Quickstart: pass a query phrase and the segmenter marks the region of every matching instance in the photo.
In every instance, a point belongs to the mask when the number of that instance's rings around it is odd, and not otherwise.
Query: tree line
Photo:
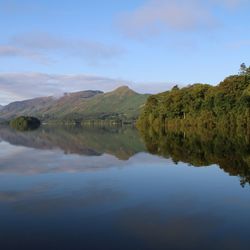
[[[161,127],[163,126],[167,128],[172,127],[192,127],[192,126],[209,128],[222,127],[242,127],[246,129],[250,129],[250,67],[248,67],[244,64],[241,64],[239,74],[230,76],[225,79],[216,86],[212,86],[207,84],[195,84],[182,88],[175,86],[170,90],[159,94],[150,96],[147,101],[137,123],[138,127],[142,129],[144,127]]]

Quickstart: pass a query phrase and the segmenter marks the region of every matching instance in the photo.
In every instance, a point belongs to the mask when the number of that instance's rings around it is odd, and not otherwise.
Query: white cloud
[[[111,79],[113,78],[94,76],[81,74],[75,75],[59,75],[36,73],[0,73],[0,104],[7,104],[10,102],[33,98],[35,97],[50,96],[59,96],[66,92],[73,92],[85,90],[100,90],[105,92],[114,90],[116,88],[123,85],[127,85],[136,91],[142,93],[156,93],[170,89],[170,88],[177,83],[132,83],[132,82],[120,79]]]
[[[246,3],[247,0],[213,0],[214,2],[222,5],[226,7],[234,8],[237,7],[242,4]]]
[[[0,73],[0,92],[5,95],[5,100],[9,96],[10,101],[16,100],[20,100],[37,97],[54,95],[56,96],[61,95],[65,92],[71,92],[84,90],[91,89],[100,89],[106,91],[113,89],[118,86],[126,84],[125,81],[101,77],[85,75],[55,75],[36,73]]]
[[[144,36],[151,35],[162,32],[169,29],[179,30],[179,31],[196,29],[200,27],[208,26],[212,25],[214,21],[213,17],[209,11],[201,5],[198,1],[190,0],[189,1],[183,0],[177,0],[173,1],[165,0],[148,0],[145,4],[141,6],[137,9],[131,12],[123,13],[120,20],[121,27],[126,34],[133,37],[140,36]]]
[[[47,64],[51,62],[51,60],[44,55],[38,52],[32,51],[27,49],[19,48],[14,46],[8,45],[0,45],[0,57],[8,58],[11,57],[19,57],[28,59],[42,64]]]
[[[26,33],[17,35],[11,38],[7,44],[0,44],[0,57],[19,57],[26,58],[39,63],[48,63],[55,62],[56,55],[58,55],[76,58],[80,58],[81,59],[90,65],[102,64],[108,61],[120,57],[124,53],[124,49],[114,45],[111,45],[97,41],[93,41],[86,39],[82,38],[78,39],[69,39],[58,36],[55,36],[48,33],[41,33],[33,32],[31,33]]]
[[[178,31],[191,31],[209,29],[216,27],[220,24],[220,19],[216,14],[215,10],[219,7],[226,8],[234,8],[245,2],[245,0],[212,0],[208,1],[200,0],[148,0],[142,5],[132,11],[123,13],[120,15],[119,22],[120,27],[124,34],[133,38],[143,38],[171,30]]]

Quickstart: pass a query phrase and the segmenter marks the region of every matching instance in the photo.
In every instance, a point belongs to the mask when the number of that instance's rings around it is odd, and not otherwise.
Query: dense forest
[[[163,127],[167,128],[186,127],[201,127],[208,128],[229,127],[233,128],[242,127],[246,129],[250,129],[250,67],[248,67],[244,64],[241,64],[239,75],[233,75],[228,77],[216,86],[212,86],[207,84],[195,84],[182,88],[175,86],[169,91],[155,95],[149,97],[141,114],[137,123],[140,129],[151,127],[158,128]]]

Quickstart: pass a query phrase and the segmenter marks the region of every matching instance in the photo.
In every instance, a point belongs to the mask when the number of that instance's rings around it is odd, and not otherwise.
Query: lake
[[[233,137],[219,134],[169,133],[156,134],[152,132],[141,135],[133,128],[59,128],[42,126],[39,130],[28,132],[18,132],[5,127],[0,127],[0,246],[2,250],[11,249],[129,249],[249,249],[250,241],[249,235],[250,229],[250,140],[248,136]]]

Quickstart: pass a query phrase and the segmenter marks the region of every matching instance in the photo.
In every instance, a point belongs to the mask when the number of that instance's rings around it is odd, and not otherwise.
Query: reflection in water
[[[242,185],[249,181],[249,140],[245,137],[228,137],[214,133],[204,134],[183,132],[167,133],[156,133],[150,130],[140,138],[135,130],[128,128],[101,129],[81,128],[63,128],[43,127],[36,131],[22,133],[5,128],[0,128],[0,245],[2,249],[138,249],[248,249],[250,242],[248,235],[250,228],[250,188],[247,184],[244,189],[239,185],[238,176],[240,176]],[[231,175],[230,177],[218,168],[218,166]],[[197,168],[193,166],[211,166],[206,168]],[[141,140],[145,140],[145,147]],[[147,148],[150,153],[145,152]]]
[[[46,126],[32,132],[23,133],[12,130],[8,127],[0,127],[0,138],[5,141],[10,143],[13,145],[19,145],[39,149],[53,149],[57,148],[63,150],[67,154],[73,154],[93,156],[98,156],[105,153],[113,155],[122,160],[126,160],[135,154],[139,152],[145,151],[144,145],[140,139],[136,130],[131,128],[119,128],[115,127],[111,128],[96,128],[86,127],[82,128],[78,127],[46,127]]]
[[[116,165],[123,165],[122,161],[128,160],[133,156],[141,152],[149,151],[149,153],[165,157],[171,159],[177,164],[180,162],[188,163],[195,167],[204,166],[217,165],[227,173],[233,176],[239,176],[241,185],[245,186],[246,183],[250,183],[250,137],[246,135],[238,136],[234,134],[228,135],[222,134],[217,131],[176,131],[167,133],[164,131],[157,132],[152,129],[141,133],[141,139],[136,129],[129,127],[125,128],[115,127],[111,128],[71,127],[55,127],[45,126],[37,130],[23,133],[13,130],[8,127],[0,127],[0,137],[3,141],[11,143],[4,146],[5,152],[2,149],[2,160],[8,156],[13,161],[12,154],[19,154],[19,173],[57,172],[66,171],[77,172],[79,171],[100,169]],[[4,160],[4,164],[0,162],[0,170],[9,172],[17,170],[11,169],[8,162]],[[59,150],[56,154],[56,149],[64,151],[65,156],[62,158]],[[82,161],[82,156],[86,156],[86,161]],[[38,149],[44,151],[32,151],[32,149]],[[35,168],[33,168],[33,162],[37,163]],[[25,163],[25,170],[22,166],[21,163]],[[44,158],[47,161],[45,166]],[[88,158],[87,156],[92,156],[92,158]],[[18,147],[14,146],[21,146],[24,148]]]
[[[204,166],[209,166],[213,164],[217,164],[223,170],[233,176],[240,176],[240,182],[242,186],[250,182],[250,138],[246,135],[239,136],[235,135],[226,135],[221,134],[216,131],[178,131],[166,133],[164,130],[157,133],[156,131],[151,130],[146,132],[142,133],[147,149],[150,153],[160,155],[167,158],[171,158],[177,165],[180,162],[185,162],[197,167]]]

